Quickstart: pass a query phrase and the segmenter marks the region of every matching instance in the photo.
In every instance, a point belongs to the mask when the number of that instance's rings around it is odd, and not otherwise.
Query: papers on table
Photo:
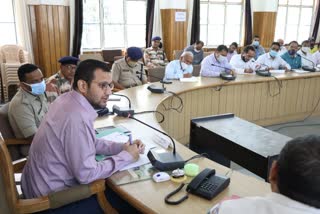
[[[273,74],[284,74],[285,72],[285,70],[270,70],[270,73]]]
[[[297,69],[292,70],[297,73],[308,73],[309,71]]]
[[[198,78],[193,76],[189,78],[180,78],[180,81],[183,82],[197,82],[198,80]]]

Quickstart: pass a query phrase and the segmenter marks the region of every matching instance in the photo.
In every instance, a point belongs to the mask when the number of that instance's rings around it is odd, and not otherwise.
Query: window
[[[278,11],[277,16],[275,36],[275,40],[281,38],[285,39],[285,43],[289,43],[290,41],[297,40],[300,44],[303,40],[307,40],[309,37],[311,26],[314,2],[313,0],[279,0]]]
[[[115,48],[122,48],[131,46],[144,47],[145,45],[146,19],[146,0],[116,0],[118,1],[110,0],[84,0],[84,21],[83,28],[82,49],[92,49]]]
[[[243,0],[201,0],[200,5],[200,39],[203,40],[206,46],[217,46],[221,44],[225,44],[229,45],[233,42],[241,43],[240,42],[242,32],[243,6]]]
[[[0,45],[9,44],[15,44],[17,43],[17,39],[15,23],[14,12],[13,5],[13,1],[11,0],[1,0],[0,15]]]

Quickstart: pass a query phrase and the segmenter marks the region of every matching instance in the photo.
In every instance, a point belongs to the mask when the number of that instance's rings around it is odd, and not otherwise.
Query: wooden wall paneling
[[[228,86],[222,86],[221,91],[220,89],[219,105],[219,114],[223,114],[228,112],[226,112],[227,94],[227,87],[230,87]]]
[[[296,105],[297,106],[296,109],[297,112],[302,112],[303,98],[303,92],[305,85],[305,81],[303,79],[299,79],[298,87],[299,87],[297,96]]]
[[[187,14],[187,11],[182,9],[161,9],[162,30],[163,34],[163,39],[162,37],[165,52],[169,60],[173,60],[174,59],[173,52],[175,50],[181,50],[186,46],[187,42],[186,40],[187,36],[187,22],[188,18],[186,18],[186,21],[182,22],[176,22],[175,19],[175,12],[186,12]]]
[[[271,116],[272,118],[275,117],[279,116],[280,102],[282,89],[280,87],[280,94],[274,97],[273,98],[272,110],[272,114]],[[274,84],[276,84],[276,88],[274,93],[278,93],[279,91],[279,87],[277,82]]]
[[[184,116],[185,118],[184,129],[184,133],[189,133],[190,128],[190,124],[191,112],[192,111],[191,106],[191,104],[192,100],[191,95],[192,97],[191,92],[187,92],[185,98]]]
[[[261,45],[265,47],[269,47],[270,45],[274,40],[275,31],[276,23],[276,19],[277,13],[275,12],[254,12],[253,15],[253,35],[259,35]]]
[[[234,112],[237,117],[241,116],[240,115],[240,112],[241,108],[240,110],[242,100],[241,97],[241,85],[235,85],[234,88],[234,104],[235,102],[234,109],[235,109]]]
[[[304,80],[305,84],[304,90],[303,93],[302,109],[302,112],[307,112],[308,105],[307,101],[308,103],[308,94],[310,87],[310,79],[305,78]]]
[[[308,96],[309,94],[308,105],[308,112],[311,112],[314,108],[313,101],[314,103],[314,98],[316,93],[315,92],[316,85],[317,83],[316,84],[317,79],[316,78],[312,78],[311,80],[310,78],[310,86]]]
[[[212,101],[211,97],[212,99],[211,94],[211,90],[210,88],[206,88],[205,90],[204,99],[205,100],[204,107],[205,107],[204,111],[204,115],[210,115],[212,113],[211,110],[212,102],[210,101]]]
[[[319,104],[318,108],[320,105],[320,97],[318,93],[315,93],[319,91],[320,91],[320,84],[317,84],[318,81],[319,83],[320,79],[320,78],[316,78],[316,86],[314,89],[315,94],[313,104],[313,109],[317,107],[316,106],[318,103],[319,100]]]
[[[61,57],[64,56],[69,55],[69,42],[70,38],[69,27],[69,7],[59,6],[58,10],[59,12],[59,26],[60,38],[61,52]]]
[[[246,94],[248,91],[248,86],[247,84],[245,85],[241,85],[241,99],[240,114],[240,118],[244,118],[243,119],[247,118],[247,109],[248,95]]]
[[[62,44],[61,40],[64,39],[60,37],[60,33],[55,33],[54,35],[55,45],[55,49],[54,47],[55,52],[56,60],[60,59],[62,57],[61,42]],[[54,29],[59,29],[59,6],[53,6],[53,16],[57,18],[55,18],[53,19]],[[59,69],[60,71],[60,66],[57,62],[56,67],[57,72]]]
[[[226,112],[230,113],[234,113],[234,86],[229,86],[225,88],[227,89],[226,90],[228,95],[226,97]]]
[[[245,94],[248,96],[247,109],[247,116],[246,120],[252,121],[253,119],[253,105],[255,101],[254,96],[254,92],[255,84],[249,84],[248,87],[248,92]]]
[[[32,37],[33,51],[34,56],[35,64],[39,65],[39,60],[40,62],[39,55],[39,48],[37,40],[37,29],[36,22],[35,7],[33,6],[29,6],[28,11],[29,9],[30,18],[29,22],[30,24]]]
[[[53,74],[57,72],[58,71],[57,66],[59,64],[55,63],[58,57],[56,55],[55,46],[56,48],[55,39],[55,34],[51,35],[49,35],[49,49],[47,50],[50,50],[50,62],[51,66],[50,69],[50,73]],[[47,6],[48,28],[48,32],[53,32],[55,31],[54,27],[53,14],[53,6]]]
[[[184,109],[185,111],[184,107],[181,113],[177,113],[176,111],[176,114],[178,114],[178,120],[175,122],[179,123],[177,124],[178,132],[178,138],[182,138],[184,135],[184,126],[181,124],[184,124],[186,119],[186,122],[188,122],[188,119],[184,117]],[[182,95],[179,95],[183,102],[184,104],[185,98],[185,94],[180,94]],[[179,104],[180,104],[180,102],[176,103]],[[174,99],[177,100],[178,102],[178,99]]]
[[[196,91],[192,91],[191,94],[191,119],[195,117],[197,117],[198,109],[197,111],[198,107],[197,103],[198,97],[198,90],[194,90]]]
[[[282,116],[286,114],[286,91],[287,93],[286,89],[287,81],[282,81],[282,87],[280,93],[281,98],[280,99],[280,116]]]

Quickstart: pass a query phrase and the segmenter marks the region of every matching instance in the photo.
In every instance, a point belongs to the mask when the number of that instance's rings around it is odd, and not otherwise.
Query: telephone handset
[[[216,196],[226,188],[227,188],[230,182],[230,178],[222,176],[215,175],[215,170],[213,169],[206,168],[201,172],[194,178],[193,179],[187,187],[186,190],[189,193],[191,193],[205,198],[209,200]],[[188,199],[188,194],[176,201],[173,201],[169,199],[183,188],[185,184],[183,182],[177,189],[170,193],[165,197],[165,201],[166,203],[171,205],[175,205],[179,204],[187,199]]]
[[[210,200],[221,192],[228,186],[230,182],[230,178],[225,177],[223,176],[219,176],[215,175],[215,170],[213,169],[206,168],[193,179],[189,185],[188,185],[186,190],[191,193],[205,198]]]

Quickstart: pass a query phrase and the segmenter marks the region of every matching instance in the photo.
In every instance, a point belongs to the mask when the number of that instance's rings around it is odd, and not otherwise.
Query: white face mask
[[[181,66],[182,70],[183,70],[187,69],[188,65],[186,63],[182,62],[181,61]]]
[[[194,50],[197,54],[198,53],[202,50],[197,50],[195,47]]]
[[[227,57],[225,57],[221,55],[216,59],[219,59],[217,60],[221,62]]]
[[[306,53],[309,53],[311,51],[309,47],[302,47],[301,50]]]

